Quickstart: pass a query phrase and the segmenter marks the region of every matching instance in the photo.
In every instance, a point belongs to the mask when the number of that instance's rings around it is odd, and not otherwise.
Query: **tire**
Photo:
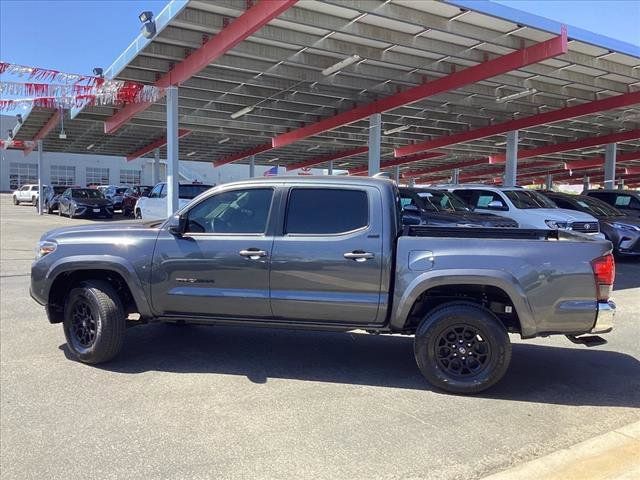
[[[132,210],[127,208],[123,208],[122,213],[124,217],[129,217],[133,216],[132,211]]]
[[[135,218],[138,219],[142,219],[141,211],[140,209],[136,209],[135,214]]]
[[[31,198],[31,203],[34,204],[35,204],[36,198],[37,197],[33,196]]]
[[[440,306],[427,313],[415,332],[414,347],[415,359],[422,374],[431,384],[445,391],[458,394],[473,394],[488,389],[499,381],[507,371],[511,358],[511,345],[506,329],[493,313],[479,305],[469,302],[452,302]]]
[[[53,209],[48,203],[46,206],[46,210],[48,214],[53,214]]]
[[[72,354],[81,362],[89,364],[98,364],[112,359],[118,354],[122,347],[126,325],[126,318],[122,304],[116,292],[108,282],[97,280],[84,281],[70,292],[65,303],[63,327],[67,345]]]
[[[16,205],[20,205],[20,201],[18,200],[17,199],[15,195],[13,197],[13,204]]]

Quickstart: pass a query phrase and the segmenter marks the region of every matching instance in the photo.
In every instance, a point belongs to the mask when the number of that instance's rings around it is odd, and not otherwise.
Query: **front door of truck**
[[[223,191],[199,201],[186,212],[186,232],[180,236],[163,229],[159,236],[153,258],[151,286],[153,307],[157,314],[166,316],[179,315],[210,317],[266,318],[272,317],[269,301],[269,268],[274,235],[269,231],[271,208],[274,196],[274,188],[256,187]]]
[[[359,324],[370,324],[383,321],[377,317],[381,300],[381,280],[383,264],[382,251],[383,224],[380,213],[383,208],[378,190],[371,187],[323,187],[302,185],[292,187],[289,191],[281,229],[274,243],[270,277],[272,310],[276,318],[312,322],[335,322]]]

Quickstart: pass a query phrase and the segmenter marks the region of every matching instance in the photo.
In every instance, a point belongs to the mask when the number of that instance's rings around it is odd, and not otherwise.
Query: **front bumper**
[[[606,302],[598,302],[596,321],[593,328],[588,332],[592,334],[601,334],[611,332],[613,328],[613,322],[615,314],[616,304],[610,300]]]

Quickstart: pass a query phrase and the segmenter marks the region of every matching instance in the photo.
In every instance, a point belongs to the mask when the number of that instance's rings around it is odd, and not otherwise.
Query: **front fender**
[[[403,330],[412,307],[421,294],[434,287],[446,285],[476,285],[491,286],[502,289],[510,298],[519,318],[523,337],[533,336],[536,332],[536,324],[532,309],[525,293],[514,276],[502,270],[482,269],[453,269],[449,270],[435,270],[423,272],[410,280],[406,287],[396,290],[394,297],[394,305],[391,326],[393,330]],[[416,272],[410,272],[412,277]]]
[[[141,316],[152,316],[152,312],[141,281],[133,265],[127,260],[121,257],[110,255],[77,255],[64,257],[59,259],[50,266],[46,272],[41,282],[41,290],[36,292],[39,297],[48,299],[51,286],[57,277],[62,273],[83,270],[108,270],[118,273],[125,281],[135,301]]]

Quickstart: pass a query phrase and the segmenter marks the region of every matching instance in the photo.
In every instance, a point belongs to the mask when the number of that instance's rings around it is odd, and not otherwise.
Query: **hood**
[[[422,216],[430,224],[439,224],[456,226],[460,224],[481,227],[509,227],[518,228],[518,223],[511,219],[491,214],[482,214],[471,212],[437,212],[425,211]]]
[[[559,208],[541,208],[537,209],[520,209],[521,212],[526,212],[527,215],[536,216],[543,220],[553,220],[569,222],[596,222],[597,220],[589,214],[578,211]]]
[[[112,204],[110,200],[102,198],[91,199],[79,198],[74,198],[75,204],[83,206],[92,207],[96,206],[97,207],[108,206]]]
[[[50,230],[42,235],[41,240],[53,240],[64,243],[71,243],[75,240],[81,239],[84,241],[93,237],[103,239],[111,236],[115,239],[144,237],[151,233],[155,236],[159,232],[159,228],[165,220],[161,221],[154,221],[141,223],[132,221],[131,223],[121,222],[98,223],[85,225],[66,227]]]

